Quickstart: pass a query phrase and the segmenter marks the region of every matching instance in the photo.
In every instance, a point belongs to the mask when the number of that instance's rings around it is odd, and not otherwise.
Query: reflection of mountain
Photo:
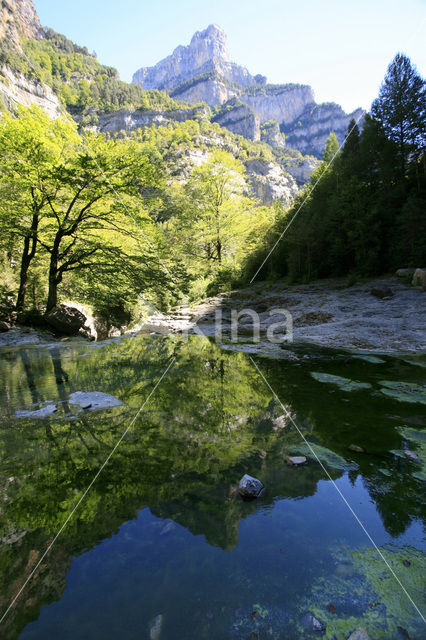
[[[37,551],[45,549],[163,371],[172,354],[177,360],[97,481],[76,515],[70,522],[15,609],[7,619],[10,639],[16,637],[19,630],[36,615],[41,605],[61,597],[71,558],[89,549],[118,530],[121,524],[135,517],[145,505],[158,517],[173,519],[195,535],[203,534],[209,543],[231,551],[237,545],[240,522],[250,514],[282,497],[301,498],[314,495],[318,481],[325,474],[314,462],[301,469],[288,468],[283,462],[287,449],[301,438],[286,420],[277,421],[280,411],[250,362],[242,353],[223,352],[211,343],[194,338],[185,344],[176,337],[156,339],[149,336],[96,346],[62,344],[53,350],[37,347],[22,351],[13,349],[3,364],[4,382],[0,395],[8,400],[0,434],[0,449],[6,478],[15,478],[6,484],[2,479],[4,507],[0,517],[2,543],[1,578],[3,587],[3,610],[37,561]],[[310,378],[307,368],[286,362],[262,361],[262,367],[268,379],[306,432],[343,456],[347,456],[348,430],[341,427],[350,414],[358,424],[358,437],[371,438],[371,413],[355,399],[349,410],[340,393],[331,394],[324,403],[326,389]],[[69,393],[79,390],[101,390],[117,396],[126,404],[109,412],[86,412],[71,420],[63,417]],[[12,413],[23,405],[49,400],[58,404],[58,413],[47,420],[17,422]],[[395,502],[388,498],[394,487],[374,492],[376,475],[368,460],[358,460],[385,521],[389,524],[389,510],[395,511]],[[242,502],[236,491],[236,483],[245,471],[260,478],[267,489],[256,502]],[[411,502],[399,501],[395,518],[404,526],[412,513],[418,515]],[[330,470],[334,479],[343,472]],[[19,539],[12,532],[27,532]]]

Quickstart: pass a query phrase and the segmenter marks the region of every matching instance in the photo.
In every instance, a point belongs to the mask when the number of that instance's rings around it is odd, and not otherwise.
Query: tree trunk
[[[62,235],[59,231],[56,235],[55,240],[52,247],[50,260],[48,281],[49,285],[47,302],[46,307],[46,314],[57,305],[57,288],[62,279],[62,278],[58,271],[58,267],[59,249],[62,238]]]
[[[25,237],[20,270],[20,282],[16,305],[16,310],[19,314],[24,308],[29,266],[36,253],[37,242],[38,214],[33,214],[31,229],[31,235]]]

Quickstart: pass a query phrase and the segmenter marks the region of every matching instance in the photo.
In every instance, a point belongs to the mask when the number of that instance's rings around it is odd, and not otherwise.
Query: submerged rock
[[[257,498],[260,494],[264,488],[264,486],[261,481],[247,474],[245,474],[242,478],[239,483],[239,492],[243,497],[252,498]]]
[[[363,448],[357,445],[353,444],[349,445],[348,449],[355,452],[359,453],[363,453],[365,452]]]
[[[308,461],[307,460],[305,456],[287,456],[286,458],[286,462],[291,466],[299,466],[304,464]]]
[[[370,636],[366,630],[362,627],[358,627],[349,637],[348,640],[372,640]]]
[[[57,411],[57,408],[55,404],[48,404],[36,410],[19,410],[15,412],[15,417],[22,418],[44,418],[48,417]]]
[[[92,410],[107,409],[123,405],[123,402],[122,402],[113,396],[102,392],[86,392],[78,391],[71,394],[69,398],[69,404],[74,405],[78,405],[83,409]]]
[[[303,619],[303,623],[306,629],[313,632],[317,633],[321,633],[325,631],[326,627],[323,623],[316,618],[310,613],[307,613]]]
[[[400,381],[391,381],[383,380],[379,382],[384,388],[380,388],[380,392],[385,395],[389,396],[395,400],[401,402],[426,404],[426,387],[412,382],[408,383]]]
[[[161,632],[163,621],[163,615],[159,614],[150,622],[149,627],[150,640],[159,640],[160,636],[161,636]]]
[[[325,373],[321,372],[311,372],[311,376],[316,380],[324,383],[333,384],[337,386],[343,391],[354,391],[366,389],[371,389],[371,384],[351,380],[344,377],[339,376]]]
[[[418,455],[410,450],[404,450],[404,455],[409,459],[416,461],[420,461],[420,459]]]

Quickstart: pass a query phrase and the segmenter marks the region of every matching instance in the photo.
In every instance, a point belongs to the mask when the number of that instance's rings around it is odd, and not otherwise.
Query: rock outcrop
[[[267,162],[260,159],[257,159],[247,162],[246,167],[251,185],[256,196],[261,200],[263,204],[270,205],[276,200],[281,200],[285,205],[289,206],[298,190],[297,184],[291,175],[287,174],[279,164],[272,162]]]
[[[194,33],[189,46],[178,46],[171,55],[167,57],[154,66],[141,68],[133,76],[133,82],[139,84],[145,89],[163,89],[170,91],[200,75],[207,74],[212,71],[223,77],[229,83],[235,83],[241,86],[254,84],[254,79],[245,68],[231,62],[226,47],[226,34],[219,26],[212,24],[203,31]]]
[[[231,62],[226,46],[226,35],[218,25],[210,25],[206,30],[195,33],[189,45],[177,47],[172,54],[154,66],[139,69],[133,76],[133,81],[146,89],[166,90],[172,97],[193,103],[203,101],[212,107],[223,105],[216,120],[224,126],[253,140],[258,140],[257,117],[262,125],[274,119],[280,131],[286,135],[287,145],[303,152],[321,157],[326,140],[331,131],[335,132],[339,142],[343,142],[351,118],[361,121],[364,112],[359,109],[347,115],[339,105],[332,103],[316,105],[312,88],[308,85],[292,84],[273,85],[267,84],[265,75],[252,76],[246,68]],[[274,131],[275,144],[280,144],[278,134]],[[244,112],[240,103],[247,105],[248,109]]]
[[[190,119],[195,120],[205,119],[209,117],[209,110],[203,106],[186,109],[176,109],[165,111],[146,109],[135,109],[137,110],[123,109],[105,113],[93,111],[89,114],[85,114],[85,119],[89,118],[90,122],[84,125],[86,128],[103,133],[118,133],[122,131],[126,132],[135,130],[139,128],[149,127],[153,125],[158,126],[165,126],[173,122],[183,122]],[[79,123],[83,122],[83,117],[78,115],[74,115],[74,119]]]
[[[42,28],[32,0],[0,0],[0,39],[5,38],[20,49],[20,37],[38,39],[42,39],[44,36]]]
[[[254,141],[259,141],[261,136],[260,129],[260,121],[258,116],[244,104],[234,97],[224,105],[212,119],[212,121],[217,123],[234,133],[250,139]]]
[[[18,104],[22,105],[26,107],[33,105],[43,108],[51,117],[56,117],[63,110],[59,100],[50,87],[38,81],[28,79],[24,75],[16,73],[6,67],[2,67],[0,74],[0,96],[8,110],[14,111]]]

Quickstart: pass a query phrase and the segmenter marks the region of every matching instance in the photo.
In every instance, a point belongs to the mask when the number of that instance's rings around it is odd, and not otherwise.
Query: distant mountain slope
[[[226,46],[226,34],[218,25],[211,25],[203,31],[196,32],[187,46],[178,46],[171,55],[151,67],[144,67],[135,72],[132,81],[145,89],[158,89],[167,91],[172,97],[192,103],[202,101],[213,107],[221,107],[216,120],[235,133],[241,133],[254,140],[259,139],[260,133],[256,117],[261,125],[272,120],[276,121],[292,147],[320,157],[326,140],[331,131],[336,132],[339,142],[343,141],[349,123],[352,118],[360,120],[364,113],[360,108],[347,115],[339,105],[330,102],[323,106],[315,103],[312,87],[305,85],[293,84],[273,85],[267,84],[265,75],[252,76],[246,68],[231,62]],[[241,103],[247,104],[246,116],[247,122],[243,123]],[[239,110],[232,116],[232,109]],[[225,121],[219,120],[226,113]]]
[[[187,154],[197,162],[215,148],[226,149],[242,160],[246,166],[253,193],[267,205],[277,199],[289,205],[297,189],[297,185],[303,184],[317,164],[314,158],[302,156],[299,152],[286,148],[277,124],[267,123],[261,128],[258,116],[241,100],[232,100],[214,113],[206,103],[183,102],[163,90],[144,88],[121,81],[116,69],[103,65],[84,47],[77,45],[62,35],[40,25],[32,0],[0,0],[2,14],[0,44],[0,108],[14,112],[19,104],[26,106],[36,104],[53,116],[66,112],[70,113],[82,128],[89,128],[109,136],[127,136],[138,130],[153,127],[170,127],[179,136],[178,125],[188,122],[191,126],[184,128]],[[215,38],[216,28],[212,28],[207,39],[199,33],[195,38],[201,51],[198,68],[208,63],[212,56],[223,63],[221,69],[228,77],[251,83],[255,81],[250,74],[229,62],[223,61],[225,35],[220,41]],[[180,74],[179,83],[191,62],[184,51],[179,56],[179,65],[173,68]],[[172,67],[167,63],[157,78],[169,72]],[[171,154],[181,155],[184,145],[177,150],[172,144]],[[168,139],[169,133],[164,129],[163,138]]]

